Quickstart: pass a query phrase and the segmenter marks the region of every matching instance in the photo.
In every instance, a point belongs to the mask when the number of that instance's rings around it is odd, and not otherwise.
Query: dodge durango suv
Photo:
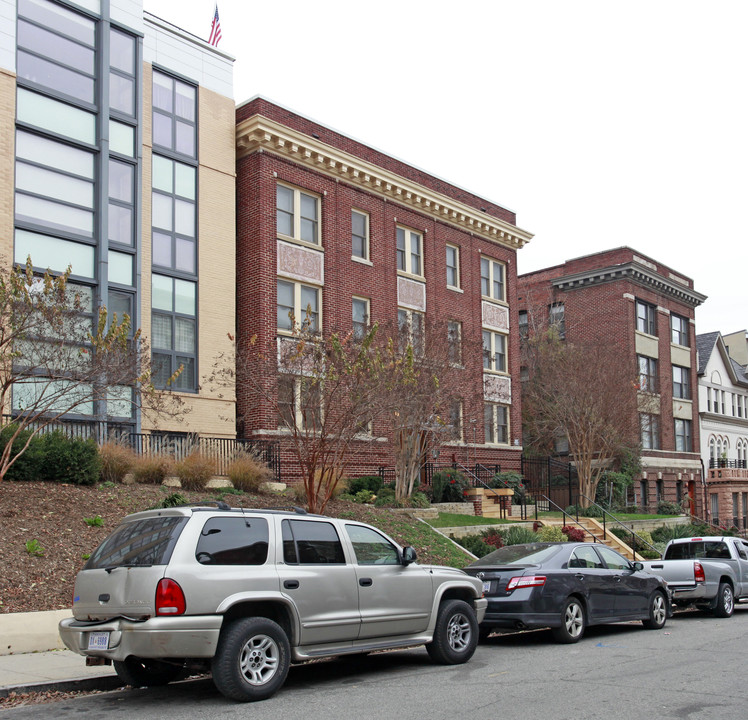
[[[208,667],[218,690],[231,699],[245,702],[269,697],[283,685],[291,663],[318,658],[425,644],[431,659],[444,664],[465,663],[473,655],[486,606],[481,581],[453,568],[418,565],[413,547],[401,547],[374,527],[359,522],[308,514],[298,508],[279,510],[232,508],[222,502],[140,512],[126,517],[118,528],[98,547],[76,578],[72,617],[61,620],[59,631],[68,648],[87,657],[87,664],[112,664],[123,682],[136,686],[162,685],[184,676],[187,669]]]

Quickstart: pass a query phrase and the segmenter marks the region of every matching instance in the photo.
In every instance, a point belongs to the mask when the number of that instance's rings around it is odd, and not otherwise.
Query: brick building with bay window
[[[477,343],[478,351],[461,355],[464,372],[469,374],[483,401],[465,403],[452,414],[453,437],[440,444],[438,463],[501,465],[503,469],[519,468],[521,451],[520,389],[512,381],[520,369],[516,314],[516,253],[532,236],[516,226],[515,213],[257,96],[237,108],[237,336],[240,341],[255,335],[264,344],[291,334],[290,312],[299,319],[308,308],[323,333],[348,328],[363,328],[375,321],[416,328],[431,317],[450,324],[443,342]],[[238,386],[236,403],[242,435],[277,439],[282,446],[284,478],[295,475],[283,420],[269,404],[256,403]],[[351,476],[374,473],[392,463],[385,427],[371,427],[372,440],[358,443],[347,472]]]
[[[694,310],[706,297],[694,290],[693,281],[667,266],[626,246],[566,261],[562,264],[519,276],[517,301],[519,330],[522,337],[538,326],[555,325],[561,337],[571,342],[615,344],[630,361],[632,380],[638,375],[640,406],[641,447],[641,473],[635,480],[632,499],[645,509],[655,510],[659,501],[682,502],[689,497],[691,513],[704,517],[704,474],[699,454],[699,423],[697,381],[698,365],[694,326]]]

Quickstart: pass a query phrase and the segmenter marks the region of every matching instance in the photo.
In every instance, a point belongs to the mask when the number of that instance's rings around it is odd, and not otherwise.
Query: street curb
[[[103,691],[110,691],[126,687],[117,675],[108,675],[64,680],[22,684],[0,687],[0,697],[7,697],[12,693],[18,694],[47,692],[56,691],[61,692],[98,690]]]

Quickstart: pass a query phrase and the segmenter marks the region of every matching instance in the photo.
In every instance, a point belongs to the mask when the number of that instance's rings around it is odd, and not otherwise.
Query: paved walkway
[[[86,667],[85,658],[68,650],[53,650],[55,651],[24,653],[0,656],[0,696],[6,696],[11,692],[45,691],[49,690],[100,689],[104,690],[122,686],[116,675],[112,666],[102,666]]]

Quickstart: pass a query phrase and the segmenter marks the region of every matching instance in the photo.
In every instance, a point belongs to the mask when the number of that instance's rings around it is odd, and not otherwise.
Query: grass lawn
[[[437,519],[425,521],[434,527],[456,527],[480,525],[488,525],[505,524],[517,521],[515,520],[507,520],[462,514],[440,512]]]
[[[461,514],[440,512],[437,519],[426,521],[434,527],[457,527],[483,525],[510,524],[516,522],[523,522],[518,518],[506,519],[490,518]],[[631,514],[621,513],[614,516],[624,522],[634,520],[657,520],[675,517],[671,515],[641,514]],[[541,512],[537,514],[539,519],[562,519],[562,512]],[[535,517],[534,510],[528,507],[527,521],[533,521]],[[605,522],[612,522],[609,516]],[[603,518],[596,518],[601,522]]]
[[[637,513],[614,513],[614,515],[617,519],[622,521],[639,520],[656,520],[677,517],[672,515]],[[541,512],[537,514],[539,518],[560,519],[562,518],[562,512]],[[610,516],[606,516],[606,522],[610,522],[611,520]],[[593,518],[602,522],[602,517],[598,518]],[[528,519],[531,513],[528,507]],[[534,519],[534,513],[532,515]]]

